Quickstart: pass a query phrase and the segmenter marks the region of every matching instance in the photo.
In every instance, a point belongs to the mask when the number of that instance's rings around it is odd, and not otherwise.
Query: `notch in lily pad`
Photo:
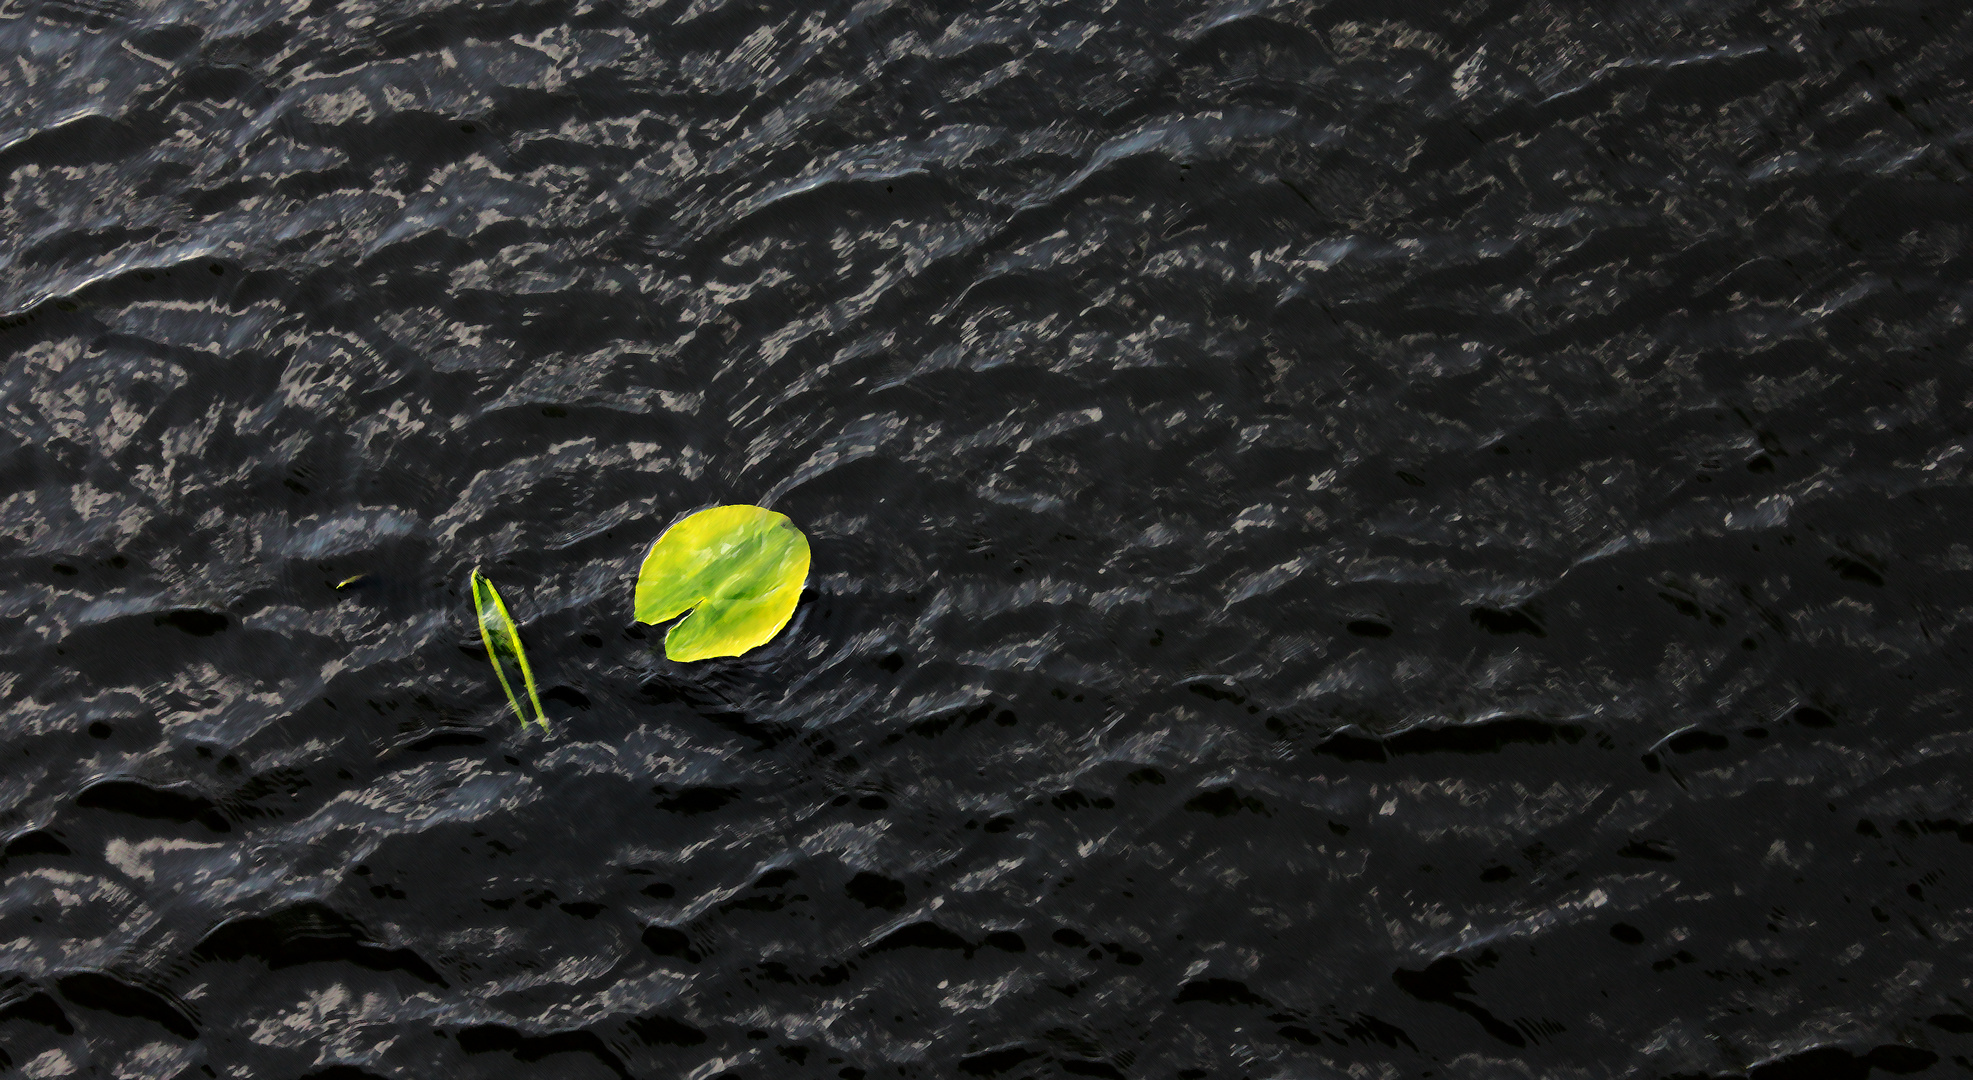
[[[497,679],[524,728],[531,722],[508,677],[506,666],[512,666],[517,670],[534,710],[536,722],[545,733],[550,729],[537,692],[537,687],[515,623],[501,597],[490,581],[475,567],[469,579],[480,634]]]
[[[787,516],[753,505],[727,505],[696,512],[672,525],[656,541],[642,563],[635,589],[635,619],[655,625],[691,612],[667,632],[664,645],[667,658],[679,662],[740,655],[773,639],[790,621],[809,573],[810,551],[806,538]]]

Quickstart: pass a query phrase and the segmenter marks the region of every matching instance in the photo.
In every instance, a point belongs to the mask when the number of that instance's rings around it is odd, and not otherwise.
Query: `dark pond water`
[[[1927,3],[824,2],[378,3],[370,0],[11,0],[0,13],[0,709],[0,1054],[25,1078],[828,1077],[1844,1077],[1973,1071],[1973,792],[1968,789],[1973,420],[1973,12]],[[743,660],[674,665],[631,619],[631,577],[646,546],[684,512],[735,501],[772,505],[808,531],[815,572],[790,630]],[[554,732],[524,734],[491,677],[464,594],[477,564],[520,617]]]

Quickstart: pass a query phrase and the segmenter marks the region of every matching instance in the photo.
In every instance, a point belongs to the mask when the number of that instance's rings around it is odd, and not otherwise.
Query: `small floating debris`
[[[514,621],[496,589],[476,566],[469,579],[481,637],[497,678],[524,729],[530,721],[505,671],[503,659],[517,668],[535,712],[535,721],[545,733],[550,729],[537,692],[536,684]]]
[[[791,619],[810,569],[810,548],[804,535],[787,516],[753,505],[727,505],[696,512],[672,525],[657,539],[642,563],[635,589],[635,618],[642,623],[658,624],[691,612],[668,631],[663,645],[668,659],[681,662],[742,654],[775,638]]]

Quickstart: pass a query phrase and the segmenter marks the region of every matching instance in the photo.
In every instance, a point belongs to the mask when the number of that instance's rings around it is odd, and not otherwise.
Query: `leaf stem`
[[[522,725],[526,727],[530,721],[501,664],[502,649],[496,644],[496,631],[522,675],[526,691],[535,711],[535,721],[545,733],[550,730],[537,691],[537,686],[515,623],[501,597],[490,581],[475,566],[469,579],[480,634],[497,679]]]

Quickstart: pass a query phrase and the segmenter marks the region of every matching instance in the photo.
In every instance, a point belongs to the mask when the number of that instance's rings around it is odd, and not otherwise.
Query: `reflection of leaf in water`
[[[752,505],[728,505],[693,513],[669,528],[652,547],[641,567],[635,590],[635,618],[642,623],[660,623],[690,611],[689,615],[671,628],[664,641],[667,658],[679,662],[738,655],[769,641],[785,627],[794,611],[810,568],[809,542],[786,516]]]
[[[489,580],[476,567],[469,577],[481,637],[498,680],[524,727],[530,722],[503,668],[503,657],[518,668],[535,713],[535,721],[545,733],[549,727],[537,693],[536,684],[515,624],[503,601]]]

